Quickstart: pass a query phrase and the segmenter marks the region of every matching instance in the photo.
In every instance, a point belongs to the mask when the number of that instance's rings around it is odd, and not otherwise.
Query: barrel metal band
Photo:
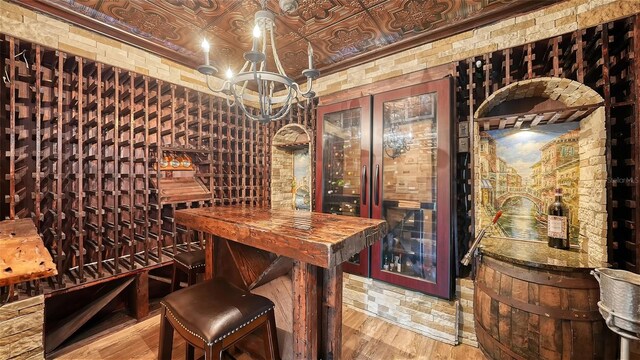
[[[557,281],[551,280],[547,274],[538,271],[534,272],[528,271],[528,267],[514,264],[508,264],[517,268],[515,269],[511,269],[503,264],[502,261],[485,256],[482,260],[485,263],[491,268],[512,277],[523,281],[535,283],[541,285],[547,285],[560,288],[573,289],[600,289],[595,279],[590,275],[584,278],[577,278],[563,277],[561,281]],[[553,274],[555,276],[560,276],[559,274]],[[523,271],[515,271],[517,270],[525,270]]]
[[[485,283],[481,281],[476,281],[476,288],[486,293],[491,298],[499,302],[510,306],[514,308],[538,315],[561,320],[584,321],[591,321],[603,319],[597,310],[593,311],[566,310],[550,308],[528,303],[521,302],[509,297],[498,294],[492,289],[487,287]]]

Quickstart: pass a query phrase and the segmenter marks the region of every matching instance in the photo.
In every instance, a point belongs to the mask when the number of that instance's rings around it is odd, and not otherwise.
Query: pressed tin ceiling
[[[276,42],[281,62],[289,75],[298,78],[307,65],[307,41],[313,46],[316,67],[324,74],[337,71],[427,42],[451,35],[551,4],[556,1],[548,0],[299,0],[299,9],[291,14],[283,14],[276,0],[267,0],[267,8],[276,14]],[[254,13],[261,8],[259,0],[16,0],[16,3],[56,16],[166,57],[193,68],[204,62],[200,44],[204,35],[212,44],[212,59],[223,69],[230,65],[236,72],[243,62],[242,54],[250,48]]]

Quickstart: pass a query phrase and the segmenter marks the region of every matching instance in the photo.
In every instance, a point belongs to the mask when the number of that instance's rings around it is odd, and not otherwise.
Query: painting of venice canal
[[[578,215],[579,145],[579,123],[564,123],[536,127],[525,131],[517,129],[496,130],[481,132],[480,136],[478,169],[480,173],[481,204],[477,215],[481,217],[481,224],[488,224],[497,210],[502,210],[503,214],[498,223],[492,230],[494,236],[504,237],[524,240],[547,241],[547,208],[554,200],[554,188],[561,187],[563,194],[563,202],[569,208],[570,238],[572,244],[578,244]]]

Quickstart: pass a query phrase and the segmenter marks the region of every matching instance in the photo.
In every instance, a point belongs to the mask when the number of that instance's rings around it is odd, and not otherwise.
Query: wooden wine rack
[[[609,178],[607,182],[608,234],[609,261],[616,267],[640,273],[640,246],[636,228],[640,221],[640,212],[636,210],[640,192],[637,167],[640,162],[640,153],[638,147],[640,112],[640,73],[636,58],[640,52],[640,18],[636,16],[557,36],[547,39],[474,57],[456,63],[456,108],[459,121],[471,121],[471,116],[482,102],[495,91],[514,82],[548,76],[566,78],[585,84],[600,94],[604,99],[607,136],[607,162]],[[473,206],[462,188],[472,183],[474,166],[471,159],[464,159],[468,154],[459,154],[457,161],[458,190],[457,209],[466,209]],[[459,250],[456,255],[459,260],[468,248],[473,221],[468,213],[458,211],[457,241]]]
[[[239,204],[269,206],[270,138],[280,126],[293,121],[313,127],[315,103],[292,111],[288,118],[266,125],[251,121],[223,99],[147,76],[0,34],[0,68],[7,73],[7,81],[0,83],[0,175],[0,217],[4,219],[33,218],[58,269],[58,277],[40,283],[20,284],[21,294],[61,294],[79,285],[83,287],[117,278],[121,275],[170,263],[176,253],[201,246],[202,236],[196,236],[174,222],[175,209],[205,206]],[[159,185],[169,175],[156,164],[166,153],[186,153],[192,157],[195,175],[211,196],[195,201],[161,201]]]

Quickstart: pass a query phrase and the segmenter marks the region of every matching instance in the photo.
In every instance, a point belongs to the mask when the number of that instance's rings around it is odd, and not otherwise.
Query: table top
[[[479,250],[481,254],[514,264],[546,269],[561,271],[587,271],[594,268],[608,267],[608,264],[589,257],[587,253],[580,251],[576,249],[566,250],[557,249],[549,247],[546,242],[523,241],[508,239],[487,237],[483,239],[479,247]]]
[[[0,286],[5,286],[25,281],[37,279],[57,275],[56,267],[49,252],[45,247],[42,240],[38,234],[36,227],[31,219],[18,219],[12,220],[0,221]]]
[[[223,238],[311,264],[325,268],[330,268],[342,263],[366,247],[379,240],[387,231],[387,223],[383,220],[344,216],[305,211],[283,210],[274,210],[267,208],[243,206],[222,206],[216,207],[184,209],[175,211],[176,222],[191,229],[211,234]]]

